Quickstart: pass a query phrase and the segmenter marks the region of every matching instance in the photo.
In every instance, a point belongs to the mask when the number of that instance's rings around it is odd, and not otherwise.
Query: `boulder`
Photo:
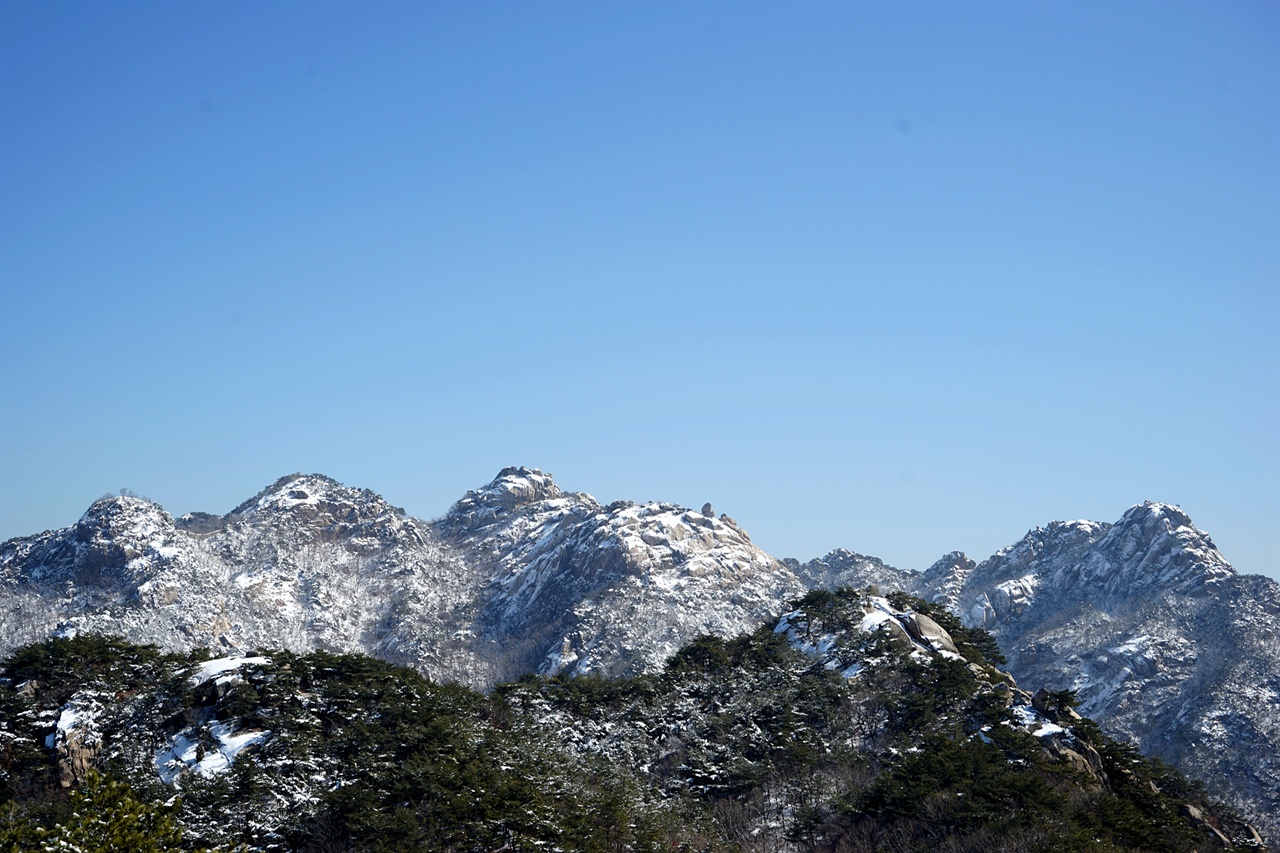
[[[1190,823],[1198,828],[1207,831],[1211,836],[1221,847],[1230,849],[1234,844],[1216,827],[1211,824],[1200,809],[1191,804],[1182,804],[1179,808],[1180,815],[1189,819]]]
[[[1039,713],[1055,723],[1066,726],[1073,725],[1082,721],[1081,715],[1068,705],[1064,704],[1051,706],[1050,701],[1051,695],[1047,689],[1042,687],[1031,698],[1032,707]]]
[[[912,638],[936,651],[945,651],[958,654],[958,650],[948,632],[929,617],[919,613],[911,612],[900,618],[903,625]]]
[[[1047,752],[1054,757],[1071,765],[1073,769],[1089,777],[1097,788],[1110,790],[1110,785],[1101,756],[1089,742],[1076,738],[1071,738],[1069,744],[1060,733],[1055,735],[1047,736],[1042,739]]]
[[[72,728],[66,730],[58,729],[54,741],[54,751],[60,787],[69,788],[83,780],[88,770],[92,769],[101,747],[101,738],[93,730]]]
[[[227,695],[233,686],[244,683],[243,679],[238,675],[219,675],[202,682],[193,689],[193,697],[197,706],[211,706]]]
[[[900,646],[909,651],[914,648],[914,644],[910,635],[897,619],[888,618],[879,624],[879,629],[888,632],[893,640],[897,642]]]

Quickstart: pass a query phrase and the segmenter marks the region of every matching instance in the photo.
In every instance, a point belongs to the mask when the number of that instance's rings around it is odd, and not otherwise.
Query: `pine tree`
[[[33,850],[42,853],[118,853],[125,850],[134,853],[165,853],[182,849],[182,832],[175,817],[178,805],[158,806],[139,801],[127,783],[96,771],[90,771],[79,789],[71,794],[71,816],[51,829],[24,827],[14,820],[0,834],[0,843],[8,853],[26,853]],[[200,849],[195,853],[221,853],[215,850]]]

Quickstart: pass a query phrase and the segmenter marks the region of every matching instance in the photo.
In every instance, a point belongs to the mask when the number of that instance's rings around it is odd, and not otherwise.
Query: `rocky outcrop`
[[[1042,738],[1046,751],[1053,757],[1070,765],[1074,770],[1088,777],[1098,789],[1111,790],[1110,781],[1107,776],[1101,757],[1096,748],[1086,741],[1076,738],[1068,739],[1064,736],[1055,735]]]
[[[84,778],[87,772],[94,767],[95,761],[101,748],[101,742],[90,734],[77,731],[59,734],[53,749],[60,787],[69,788],[79,784]]]
[[[912,612],[903,616],[900,620],[912,639],[936,651],[944,651],[954,654],[958,654],[958,649],[949,633],[928,616],[920,613]]]
[[[562,492],[552,481],[551,477],[538,469],[519,467],[508,467],[501,470],[496,478],[482,489],[470,491],[454,505],[446,517],[446,526],[472,530],[496,523],[524,506],[545,501],[553,501],[562,497]]]
[[[56,767],[58,781],[61,787],[68,788],[78,785],[95,766],[103,745],[103,738],[96,725],[96,719],[102,708],[102,703],[91,693],[80,692],[73,696],[59,711],[53,730],[46,738],[45,746],[52,751]]]

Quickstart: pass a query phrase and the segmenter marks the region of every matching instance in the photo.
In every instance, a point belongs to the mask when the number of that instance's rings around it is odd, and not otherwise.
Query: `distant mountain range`
[[[1054,522],[978,564],[956,551],[920,574],[842,549],[805,563],[768,556],[728,516],[661,503],[599,503],[587,494],[563,491],[538,469],[508,468],[432,522],[413,519],[368,490],[352,489],[320,475],[288,475],[224,516],[195,513],[174,519],[155,503],[127,496],[98,499],[74,526],[0,544],[0,655],[47,637],[103,632],[177,651],[205,646],[223,653],[275,648],[365,653],[414,668],[437,681],[456,681],[483,689],[526,673],[623,676],[658,671],[671,655],[702,634],[732,637],[780,615],[786,603],[809,589],[843,587],[902,590],[945,607],[967,624],[995,635],[1020,685],[1075,690],[1083,710],[1105,728],[1199,778],[1273,837],[1280,833],[1280,588],[1269,578],[1238,575],[1179,508],[1152,502],[1133,507],[1116,523]]]

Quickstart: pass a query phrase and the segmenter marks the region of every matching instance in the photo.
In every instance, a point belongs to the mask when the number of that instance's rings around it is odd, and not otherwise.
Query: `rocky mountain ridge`
[[[1008,670],[1020,681],[1076,691],[1082,712],[1100,721],[1109,733],[1127,739],[1224,792],[1237,807],[1257,817],[1271,835],[1280,828],[1280,670],[1280,586],[1263,576],[1240,576],[1179,507],[1149,501],[1129,509],[1115,524],[1086,521],[1055,522],[1029,532],[1024,538],[977,565],[961,553],[949,555],[922,574],[892,571],[866,577],[867,582],[897,586],[948,608],[968,625],[991,631],[1008,658]]]
[[[0,653],[54,633],[99,632],[182,650],[200,646],[228,650],[274,647],[364,652],[418,668],[435,679],[460,681],[480,687],[530,671],[617,674],[659,667],[678,646],[700,633],[734,634],[774,612],[779,602],[804,588],[782,564],[756,547],[732,519],[662,503],[601,505],[586,493],[564,492],[538,469],[506,468],[486,487],[467,493],[442,519],[428,523],[409,517],[370,491],[351,489],[320,475],[288,475],[222,517],[195,513],[174,519],[157,504],[129,496],[100,498],[73,527],[0,544]]]
[[[922,573],[894,568],[877,559],[841,549],[808,563],[776,559],[757,548],[730,517],[664,503],[598,502],[588,494],[564,491],[538,469],[508,468],[431,523],[409,517],[368,490],[351,489],[320,475],[288,475],[224,516],[191,514],[175,519],[154,503],[127,496],[99,499],[74,526],[0,544],[0,653],[54,634],[107,633],[180,651],[203,646],[230,652],[266,648],[362,652],[416,668],[435,679],[485,687],[526,673],[624,675],[658,671],[671,654],[701,633],[730,637],[780,613],[785,602],[809,588],[866,587],[901,589],[947,607],[967,625],[991,631],[1009,658],[1009,671],[1023,683],[1075,690],[1084,709],[1105,727],[1214,785],[1271,833],[1277,832],[1280,737],[1280,594],[1269,579],[1238,575],[1179,508],[1150,502],[1133,507],[1117,523],[1051,522],[979,564],[955,551]]]

